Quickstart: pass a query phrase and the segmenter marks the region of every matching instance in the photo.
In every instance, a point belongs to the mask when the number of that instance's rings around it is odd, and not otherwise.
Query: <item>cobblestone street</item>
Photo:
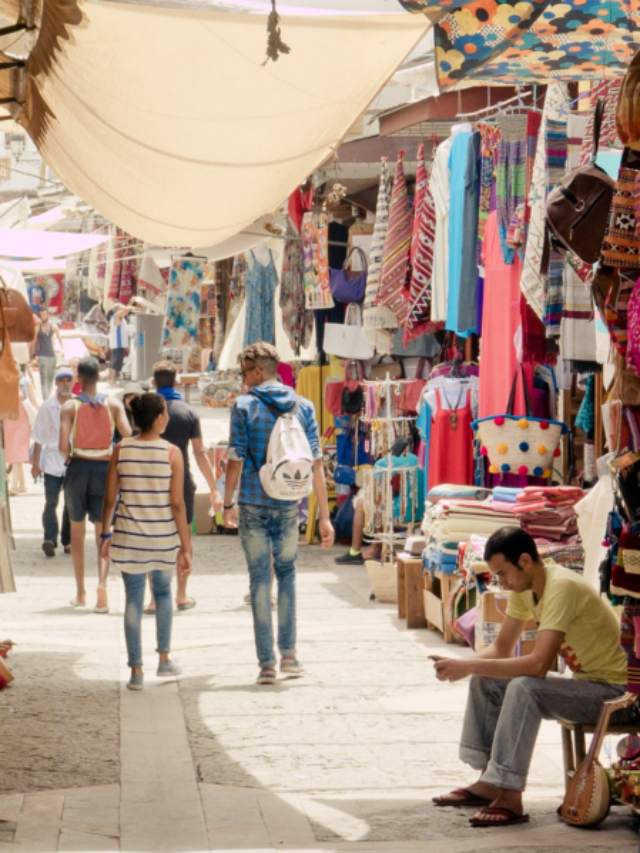
[[[119,576],[109,580],[110,615],[74,610],[67,603],[74,593],[71,559],[61,554],[48,561],[40,551],[42,487],[30,485],[29,495],[13,500],[12,511],[18,551],[14,556],[18,593],[0,597],[1,633],[17,644],[10,658],[17,680],[0,695],[4,723],[0,746],[0,852],[45,853],[56,851],[342,850],[471,853],[478,851],[636,851],[639,845],[627,812],[617,807],[598,831],[580,831],[563,826],[554,814],[562,794],[562,759],[558,726],[545,723],[536,752],[526,800],[532,823],[507,830],[470,829],[467,812],[432,807],[431,795],[470,783],[474,774],[456,759],[467,686],[437,683],[427,655],[445,650],[440,636],[429,631],[408,631],[396,617],[396,606],[371,603],[365,569],[334,566],[332,553],[301,546],[298,579],[299,656],[308,669],[304,679],[277,682],[276,687],[257,687],[250,609],[242,600],[249,587],[240,542],[233,536],[196,537],[192,592],[198,607],[175,615],[173,651],[184,672],[178,683],[155,679],[154,618],[145,617],[146,684],[143,693],[129,693],[122,623],[124,596]],[[96,575],[94,557],[88,561],[90,603]],[[216,421],[208,423],[208,440],[224,426]],[[459,647],[447,647],[447,651],[466,655]]]

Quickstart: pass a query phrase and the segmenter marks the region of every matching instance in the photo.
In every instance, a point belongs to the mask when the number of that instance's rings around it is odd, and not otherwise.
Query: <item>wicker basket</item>
[[[373,560],[367,560],[365,563],[369,577],[370,582],[376,601],[383,603],[398,603],[397,577],[397,564],[393,563],[383,563]]]

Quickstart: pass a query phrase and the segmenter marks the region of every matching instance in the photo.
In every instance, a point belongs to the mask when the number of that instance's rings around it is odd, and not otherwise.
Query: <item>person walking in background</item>
[[[184,465],[184,497],[187,522],[190,527],[194,516],[196,486],[190,471],[189,444],[191,444],[197,464],[206,481],[210,491],[210,505],[216,512],[222,510],[223,498],[219,492],[211,465],[204,448],[200,421],[197,414],[175,388],[176,372],[174,364],[168,361],[161,361],[154,365],[153,381],[156,389],[166,402],[169,418],[163,438],[178,447],[182,453]],[[188,574],[178,575],[176,603],[179,610],[188,610],[196,605],[195,599],[187,594]],[[145,609],[145,613],[154,613],[153,600]]]
[[[132,690],[141,690],[143,686],[141,627],[146,574],[150,575],[156,606],[157,650],[159,654],[158,676],[174,676],[180,674],[180,668],[169,658],[172,618],[171,581],[172,571],[177,562],[179,575],[188,575],[192,567],[192,548],[186,516],[183,490],[184,464],[182,454],[176,446],[161,438],[169,421],[169,416],[164,398],[156,393],[145,393],[131,398],[130,407],[141,434],[133,438],[125,438],[116,447],[110,461],[102,519],[101,556],[105,562],[111,561],[122,574],[126,592],[125,633],[131,676],[127,686]],[[112,534],[110,530],[119,493],[120,499]]]
[[[304,667],[296,657],[296,607],[295,576],[298,545],[298,501],[277,499],[268,495],[261,483],[260,470],[265,463],[270,436],[280,415],[293,411],[306,436],[312,458],[312,484],[319,506],[319,524],[322,546],[327,549],[333,545],[334,532],[330,521],[318,426],[312,402],[297,396],[293,390],[277,381],[276,373],[279,361],[277,350],[270,344],[260,341],[244,349],[239,358],[243,379],[250,392],[238,397],[231,412],[231,429],[225,487],[224,522],[227,527],[237,526],[234,494],[239,481],[239,532],[249,571],[251,600],[256,648],[260,669],[257,684],[274,684],[276,679],[276,667],[270,597],[272,557],[277,582],[278,644],[281,656],[280,670],[283,675],[296,678],[304,673]]]
[[[93,357],[85,357],[78,363],[78,378],[82,388],[82,394],[65,403],[61,410],[60,451],[68,463],[64,486],[66,503],[71,523],[71,550],[77,589],[76,595],[70,602],[73,607],[86,607],[84,547],[86,534],[86,518],[93,522],[95,528],[96,544],[99,551],[102,519],[102,507],[106,486],[108,466],[112,454],[114,427],[125,437],[131,436],[131,429],[122,402],[98,393],[99,362]],[[96,613],[108,613],[106,582],[108,565],[98,558],[98,584]]]
[[[27,492],[23,465],[29,462],[30,457],[31,425],[35,420],[39,407],[30,373],[26,365],[18,365],[19,373],[19,416],[17,420],[7,420],[3,421],[4,429],[5,463],[12,466],[11,476],[10,495],[16,496]]]
[[[109,340],[110,356],[109,376],[108,381],[111,386],[115,386],[118,375],[122,369],[123,364],[129,348],[129,328],[126,318],[136,307],[131,304],[126,307],[117,302],[113,307],[110,316]]]
[[[54,380],[56,364],[55,341],[57,339],[61,350],[63,348],[60,330],[50,320],[50,313],[48,309],[42,308],[39,313],[39,323],[34,343],[35,353],[37,355],[42,397],[43,401],[49,399]]]
[[[45,506],[42,518],[44,537],[42,549],[47,557],[55,556],[60,528],[57,513],[59,496],[64,487],[64,479],[66,468],[66,461],[60,452],[60,427],[62,406],[71,399],[71,391],[74,380],[73,370],[69,367],[60,367],[56,372],[55,379],[56,393],[44,401],[37,415],[32,434],[34,443],[32,462],[32,476],[35,481],[40,474],[44,474]],[[60,540],[65,552],[70,552],[71,537],[69,515],[64,501],[63,519]]]

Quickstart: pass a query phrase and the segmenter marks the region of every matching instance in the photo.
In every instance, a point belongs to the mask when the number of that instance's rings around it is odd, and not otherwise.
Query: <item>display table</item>
[[[178,385],[184,387],[184,394],[186,402],[190,403],[190,395],[191,389],[194,385],[197,386],[200,376],[199,372],[192,374],[179,374],[178,379]]]
[[[397,557],[398,589],[398,617],[407,620],[407,629],[427,628],[427,620],[425,614],[424,587],[422,572],[422,558],[406,553],[399,553]]]
[[[445,574],[436,570],[433,577],[428,573],[423,575],[424,585],[424,607],[426,615],[427,627],[438,630],[443,633],[445,642],[453,643],[453,632],[451,624],[446,621],[445,614],[445,606],[452,589],[460,580],[459,575]]]

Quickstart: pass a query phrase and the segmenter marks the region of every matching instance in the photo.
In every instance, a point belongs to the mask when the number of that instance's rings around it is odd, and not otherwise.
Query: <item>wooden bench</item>
[[[424,607],[424,591],[422,575],[422,559],[406,553],[399,553],[397,557],[398,589],[398,618],[407,620],[407,628],[415,629],[428,627]]]
[[[567,790],[575,772],[585,758],[587,753],[586,744],[586,735],[595,733],[596,724],[576,724],[563,720],[558,720],[561,726],[564,770],[565,774],[565,786]],[[606,733],[623,736],[640,733],[640,720],[630,723],[609,725]]]

